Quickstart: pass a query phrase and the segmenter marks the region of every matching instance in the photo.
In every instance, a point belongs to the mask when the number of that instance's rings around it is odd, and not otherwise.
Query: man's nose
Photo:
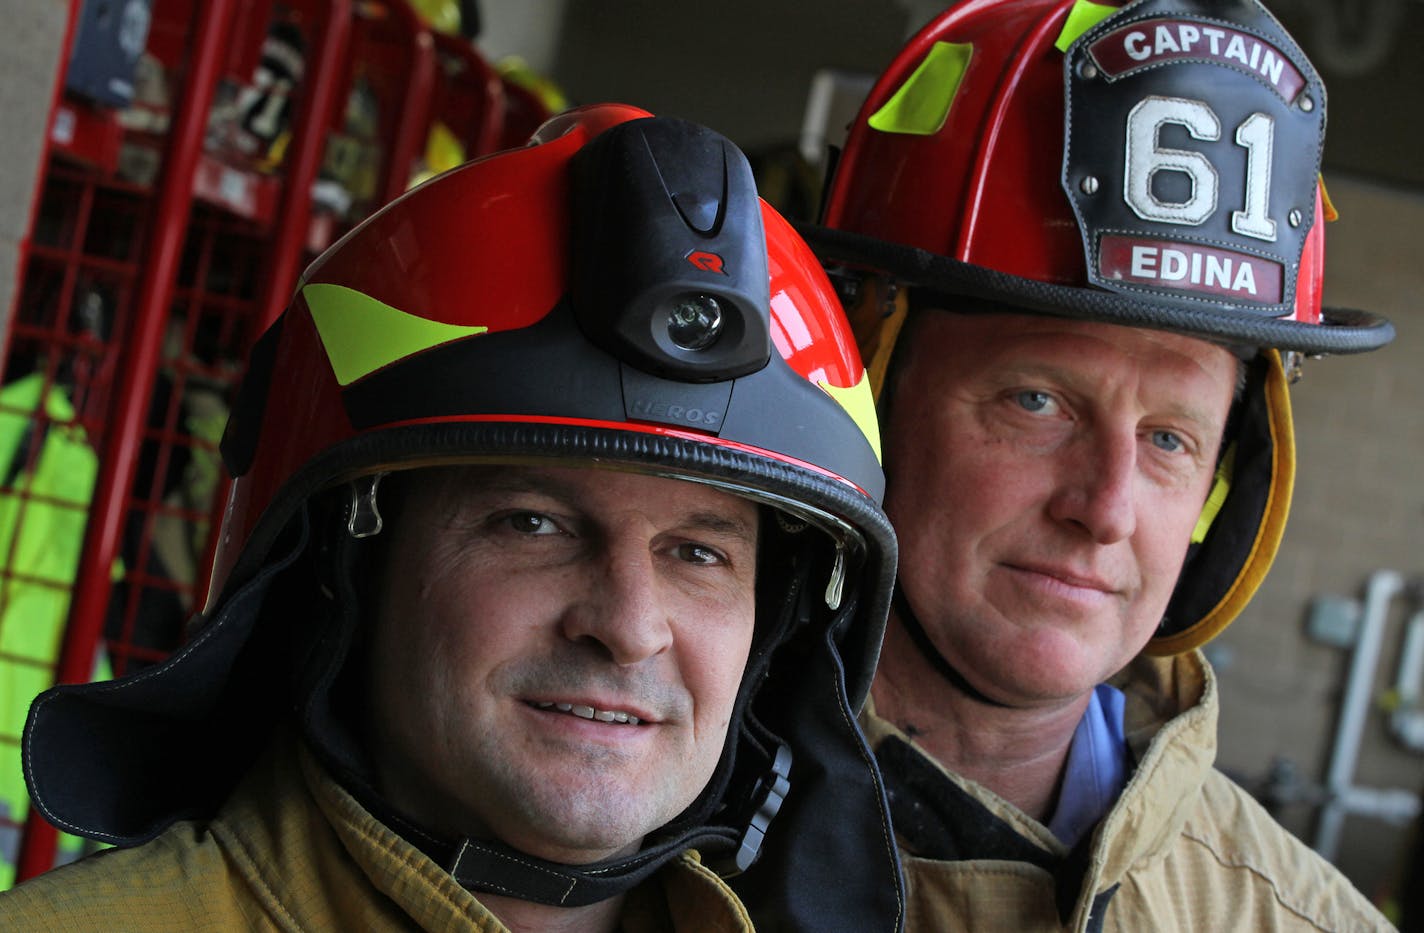
[[[1050,513],[1055,520],[1076,525],[1085,530],[1096,544],[1108,544],[1126,539],[1134,533],[1136,526],[1137,437],[1135,431],[1097,432],[1083,437],[1066,452],[1061,462],[1057,488],[1050,504]]]
[[[590,562],[585,577],[587,591],[573,603],[565,614],[562,628],[564,636],[572,641],[597,642],[618,665],[633,665],[661,653],[672,644],[672,630],[656,572],[655,557],[644,543],[611,542]]]

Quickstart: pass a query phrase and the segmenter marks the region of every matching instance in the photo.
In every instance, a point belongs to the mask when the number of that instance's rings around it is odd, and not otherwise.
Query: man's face
[[[369,658],[371,741],[382,791],[396,806],[431,827],[500,840],[530,854],[565,863],[585,863],[636,849],[643,836],[682,812],[703,789],[719,759],[752,639],[758,512],[751,502],[708,487],[675,480],[577,468],[448,468],[411,476],[411,492],[394,519]]]
[[[1170,598],[1209,487],[1235,386],[1237,361],[1226,349],[1192,338],[1155,331],[1037,316],[930,312],[917,322],[910,355],[896,385],[887,436],[887,509],[901,541],[901,583],[931,639],[945,657],[980,693],[1011,706],[1037,707],[1074,700],[1124,666],[1150,639]]]

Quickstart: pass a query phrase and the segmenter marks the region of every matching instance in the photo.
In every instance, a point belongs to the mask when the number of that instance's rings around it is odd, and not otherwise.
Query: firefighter
[[[941,14],[910,40],[869,94],[851,129],[827,196],[823,228],[804,231],[842,283],[879,395],[886,440],[887,510],[901,542],[901,570],[879,671],[862,722],[883,769],[906,874],[909,929],[1038,930],[1377,929],[1386,922],[1338,872],[1284,831],[1243,791],[1214,769],[1217,683],[1200,649],[1246,606],[1279,546],[1295,469],[1287,384],[1302,355],[1371,351],[1393,338],[1390,324],[1365,312],[1321,307],[1322,231],[1331,211],[1319,176],[1326,98],[1319,76],[1281,25],[1255,0],[1139,0],[1125,4],[1049,0],[969,0]]]
[[[214,564],[210,601],[194,638],[161,668],[109,684],[56,687],[34,703],[25,737],[30,793],[49,821],[119,848],[37,877],[0,899],[3,927],[402,929],[745,929],[748,909],[717,873],[736,874],[751,906],[793,929],[824,929],[828,917],[863,929],[896,930],[902,912],[898,870],[877,774],[854,719],[872,679],[897,553],[878,500],[883,486],[871,393],[851,335],[819,263],[782,218],[758,200],[745,157],[711,130],[619,105],[595,105],[550,120],[528,145],[464,165],[417,187],[369,219],[307,268],[291,306],[257,343],[222,448],[235,479]]]

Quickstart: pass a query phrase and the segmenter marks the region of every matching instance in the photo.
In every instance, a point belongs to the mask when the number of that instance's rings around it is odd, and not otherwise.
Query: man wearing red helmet
[[[909,929],[1376,929],[1388,924],[1339,873],[1278,826],[1247,794],[1213,769],[1217,699],[1214,677],[1198,647],[1221,631],[1250,599],[1277,550],[1294,473],[1287,372],[1297,355],[1372,350],[1393,337],[1389,323],[1359,312],[1319,308],[1325,204],[1317,175],[1324,128],[1324,86],[1294,42],[1255,0],[1146,0],[1109,4],[1054,0],[967,0],[937,18],[909,43],[872,91],[852,129],[829,192],[824,228],[805,232],[839,276],[880,394],[886,429],[887,509],[901,541],[901,571],[881,663],[862,722],[883,769],[906,874]]]
[[[879,778],[854,718],[869,688],[893,579],[896,543],[878,503],[883,485],[871,394],[852,337],[818,262],[785,221],[758,200],[747,161],[726,139],[695,125],[606,104],[550,120],[531,143],[437,176],[376,214],[307,268],[292,305],[258,342],[222,448],[235,480],[216,559],[211,600],[195,638],[163,666],[110,684],[56,687],[35,701],[25,735],[27,781],[37,810],[65,830],[121,847],[35,878],[0,897],[0,925],[7,929],[677,930],[749,929],[749,909],[795,929],[899,929],[903,896]],[[736,873],[745,903],[718,875]]]

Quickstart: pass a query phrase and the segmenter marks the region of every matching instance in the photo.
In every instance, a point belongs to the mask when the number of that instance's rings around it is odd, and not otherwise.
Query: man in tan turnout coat
[[[840,281],[879,390],[886,431],[887,509],[901,541],[901,571],[882,660],[863,722],[884,773],[907,877],[909,930],[1364,930],[1388,926],[1362,895],[1214,768],[1218,688],[1198,647],[1221,631],[1250,599],[1276,551],[1289,502],[1294,458],[1287,384],[1301,355],[1372,350],[1392,338],[1389,323],[1360,312],[1320,308],[1323,227],[1330,211],[1318,173],[1325,114],[1325,88],[1294,42],[1255,0],[1140,0],[1123,5],[1053,0],[970,0],[943,13],[910,42],[877,83],[853,125],[830,188],[824,226],[804,231]]]
[[[307,269],[291,307],[258,342],[222,448],[235,482],[214,566],[213,599],[195,638],[163,666],[111,683],[54,688],[33,704],[24,755],[34,805],[62,829],[119,846],[37,877],[0,897],[0,927],[9,930],[750,930],[754,912],[787,929],[899,929],[902,893],[879,777],[855,723],[878,651],[895,565],[868,381],[834,291],[805,243],[757,197],[746,158],[711,130],[619,105],[594,105],[555,118],[526,146],[463,165],[416,188],[365,222]],[[793,348],[772,343],[784,330],[816,335]]]

